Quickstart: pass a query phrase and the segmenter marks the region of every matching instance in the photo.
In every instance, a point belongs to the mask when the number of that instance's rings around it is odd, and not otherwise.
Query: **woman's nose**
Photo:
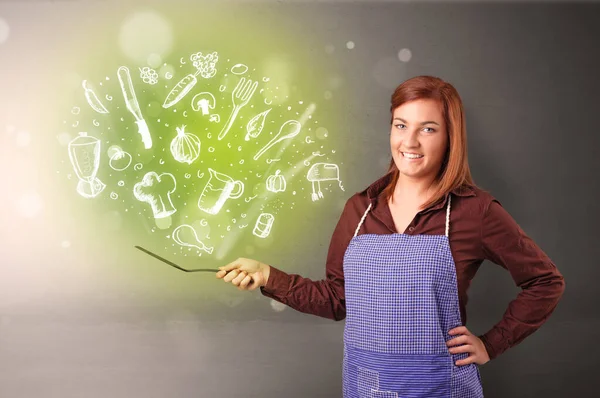
[[[404,142],[405,146],[410,147],[414,147],[418,146],[418,132],[412,131],[413,132],[408,132],[408,133],[405,137]]]

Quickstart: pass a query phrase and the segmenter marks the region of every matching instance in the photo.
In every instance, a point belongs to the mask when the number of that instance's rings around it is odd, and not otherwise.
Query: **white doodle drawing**
[[[190,247],[198,249],[200,251],[204,251],[209,254],[213,254],[212,253],[215,248],[206,246],[198,237],[195,230],[192,226],[186,224],[182,224],[175,229],[172,234],[173,240],[178,244],[185,247]]]
[[[100,165],[100,157],[101,143],[99,139],[87,135],[87,132],[80,132],[78,137],[69,142],[68,147],[69,158],[76,174],[79,180],[77,187],[77,192],[82,196],[86,198],[94,198],[103,191],[106,185],[99,180],[96,176]]]
[[[78,115],[80,112],[80,108],[75,106],[75,107],[72,108],[71,113],[75,115]]]
[[[269,236],[274,220],[274,216],[269,213],[262,213],[257,219],[253,231],[254,235],[260,238],[265,238]]]
[[[234,74],[239,75],[241,75],[247,72],[248,70],[248,66],[244,64],[239,63],[231,67],[230,71]]]
[[[263,189],[261,189],[261,195],[260,200],[256,200],[249,206],[244,206],[244,213],[241,214],[242,222],[250,222],[250,220],[255,220],[258,215],[265,210],[265,200],[268,201],[274,194]],[[240,229],[237,230],[233,229],[219,245],[215,253],[215,257],[218,259],[224,258],[236,244],[244,232]],[[302,161],[299,161],[293,165],[289,163],[291,167],[289,169],[285,174],[288,185],[294,176],[299,177],[301,174],[296,174],[295,169],[302,168]],[[247,198],[245,200],[247,203],[251,201]],[[310,155],[307,159],[313,159]],[[257,197],[256,194],[252,199]],[[293,201],[292,206],[293,208],[294,202]]]
[[[275,175],[272,175],[267,178],[266,185],[266,189],[274,193],[286,191],[286,180],[284,176],[280,174],[280,170],[277,170]]]
[[[114,154],[110,156],[109,165],[113,170],[118,171],[122,171],[128,168],[132,161],[132,157],[129,153],[124,151],[120,148],[117,148]]]
[[[202,110],[202,115],[208,115],[210,110],[214,109],[216,105],[216,100],[212,93],[208,92],[202,92],[195,95],[192,100],[191,104],[194,111]]]
[[[179,102],[198,82],[197,77],[199,75],[206,79],[213,77],[216,73],[215,65],[218,60],[218,56],[217,51],[203,56],[200,51],[199,53],[193,54],[190,58],[195,68],[197,69],[195,73],[188,74],[178,82],[168,94],[162,106],[165,108],[169,108]]]
[[[110,198],[114,200],[118,199],[118,194],[114,192],[111,192],[110,194]]]
[[[236,86],[232,93],[233,109],[228,119],[218,137],[218,140],[222,140],[228,132],[235,120],[241,108],[245,106],[253,95],[257,87],[258,81],[246,80],[243,76]]]
[[[209,121],[215,123],[219,123],[220,121],[220,115],[218,114],[211,114],[209,118]]]
[[[252,138],[256,138],[259,136],[263,129],[266,117],[272,108],[269,109],[260,113],[255,116],[247,123],[246,128],[247,133],[245,137],[245,141],[249,141],[251,137]]]
[[[163,218],[169,216],[177,211],[173,205],[170,196],[176,189],[176,181],[173,175],[169,173],[164,173],[159,175],[153,171],[146,173],[141,182],[135,183],[133,190],[134,196],[140,201],[150,204],[155,218]]]
[[[110,113],[104,106],[91,87],[88,87],[87,80],[83,80],[82,85],[84,89],[86,99],[88,103],[92,109],[99,113],[103,114]]]
[[[112,101],[113,97],[107,94],[105,97],[108,101]]]
[[[213,52],[205,55],[203,55],[201,51],[190,56],[190,60],[191,60],[195,68],[199,70],[202,77],[206,79],[212,78],[217,72],[216,68],[216,64],[218,61],[218,56],[217,52]]]
[[[175,160],[181,163],[185,163],[190,164],[196,160],[200,156],[201,143],[199,138],[193,134],[185,132],[185,125],[176,128],[177,136],[172,141],[170,147],[171,152]]]
[[[305,139],[305,142],[309,144],[312,143],[316,142],[312,140],[311,137],[307,136]]]
[[[270,142],[266,145],[254,156],[254,160],[256,160],[269,149],[276,144],[282,141],[287,139],[291,139],[298,135],[301,129],[301,125],[298,121],[294,120],[288,120],[281,126],[279,132],[272,138]]]
[[[94,126],[98,127],[100,124],[96,119],[92,119],[94,120],[92,122]]]
[[[336,164],[324,163],[316,163],[312,165],[307,174],[307,180],[312,182],[312,189],[313,191],[311,197],[313,202],[323,197],[323,192],[322,194],[320,183],[324,181],[338,181],[340,189],[344,190],[342,183],[339,178],[339,169]]]
[[[267,159],[266,163],[269,164],[273,163],[274,162],[280,161],[282,159],[277,158],[279,159]]]
[[[141,163],[136,163],[134,166],[134,170],[136,170],[137,171],[142,169],[143,168],[143,164]]]
[[[227,199],[237,199],[243,194],[244,188],[243,182],[239,181],[235,181],[229,176],[209,168],[210,177],[203,190],[198,201],[198,207],[202,210],[210,214],[215,215],[220,211]]]
[[[147,124],[142,115],[140,108],[134,89],[130,73],[128,68],[122,65],[118,70],[118,77],[127,108],[136,120],[136,123],[138,127],[138,132],[141,136],[146,150],[152,147],[152,139]]]
[[[145,67],[143,68],[139,68],[140,74],[140,78],[142,78],[143,82],[152,85],[154,85],[158,83],[159,76],[157,72],[153,69],[149,67]]]

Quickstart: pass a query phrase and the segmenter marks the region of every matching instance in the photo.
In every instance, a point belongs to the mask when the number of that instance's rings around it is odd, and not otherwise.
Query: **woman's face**
[[[405,103],[394,110],[390,138],[391,153],[396,166],[402,175],[414,179],[434,180],[437,175],[442,164],[448,143],[448,137],[442,114],[442,106],[438,101],[430,99],[420,99]]]

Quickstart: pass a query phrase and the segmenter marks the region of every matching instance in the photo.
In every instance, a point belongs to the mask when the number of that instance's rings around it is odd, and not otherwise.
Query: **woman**
[[[260,287],[262,293],[299,311],[337,320],[345,319],[343,377],[344,397],[438,397],[467,398],[484,397],[478,367],[519,343],[543,324],[555,308],[565,288],[563,277],[551,260],[524,232],[494,197],[474,184],[468,166],[466,132],[462,101],[452,85],[436,77],[418,76],[404,82],[396,88],[391,100],[392,120],[390,138],[392,160],[387,174],[348,200],[333,234],[328,254],[325,280],[315,281],[282,271],[258,261],[241,258],[221,268],[216,276],[246,291]],[[509,305],[502,319],[487,333],[477,337],[466,328],[467,290],[480,265],[486,258],[508,270],[515,282],[522,290]]]

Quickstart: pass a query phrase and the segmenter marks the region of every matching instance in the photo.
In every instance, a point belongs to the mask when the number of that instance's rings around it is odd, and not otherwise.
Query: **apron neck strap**
[[[370,203],[368,207],[364,213],[355,231],[354,237],[356,237],[360,228],[364,221],[368,213],[372,206],[372,203]]]
[[[446,214],[446,219],[445,236],[449,237],[448,236],[449,230],[450,210],[451,198],[451,194],[449,194],[448,197],[448,202]]]
[[[449,230],[450,215],[451,201],[451,194],[449,194],[448,198],[448,202],[447,206],[446,215],[445,236],[447,236],[448,238]],[[355,237],[356,237],[366,217],[372,206],[371,202],[368,207],[364,213],[355,231],[354,236]]]

